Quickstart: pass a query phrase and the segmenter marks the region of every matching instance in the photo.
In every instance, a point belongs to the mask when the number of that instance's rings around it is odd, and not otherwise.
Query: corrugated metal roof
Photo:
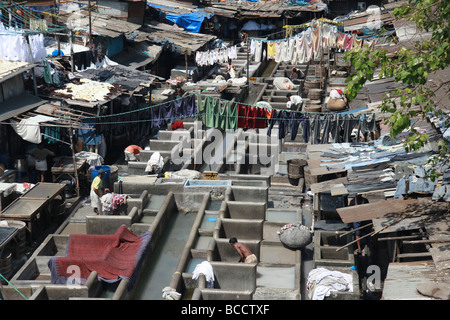
[[[26,112],[43,104],[47,102],[36,96],[28,94],[22,94],[6,101],[0,104],[0,121],[4,121],[20,114]]]

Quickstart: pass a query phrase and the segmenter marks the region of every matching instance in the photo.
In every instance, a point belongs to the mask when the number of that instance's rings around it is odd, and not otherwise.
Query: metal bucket
[[[287,161],[288,167],[288,180],[291,185],[298,186],[300,178],[304,178],[304,166],[307,164],[305,160],[301,159],[291,159]]]
[[[303,159],[291,159],[287,161],[288,167],[288,176],[292,178],[300,178],[304,177],[304,166],[308,163]]]

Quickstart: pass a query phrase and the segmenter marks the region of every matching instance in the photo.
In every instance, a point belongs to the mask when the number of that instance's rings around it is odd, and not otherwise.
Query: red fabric
[[[248,114],[250,107],[248,106],[239,104],[238,107],[238,120],[237,124],[238,128],[248,128]]]
[[[181,129],[185,128],[184,127],[183,121],[177,120],[171,125],[172,130]]]
[[[267,126],[267,118],[265,108],[255,107],[254,114],[255,120],[255,124],[254,128],[266,128]]]
[[[140,253],[142,242],[146,245],[150,239],[149,235],[138,236],[133,233],[123,224],[113,235],[79,234],[74,234],[70,236],[67,253],[65,257],[52,257],[49,262],[49,266],[52,272],[52,283],[64,283],[68,277],[73,276],[73,269],[69,269],[69,274],[67,271],[69,266],[78,266],[80,269],[80,278],[86,280],[92,271],[97,271],[99,278],[106,280],[116,280],[120,278],[130,278],[135,270]]]
[[[267,117],[266,112],[264,108],[247,106],[248,105],[238,105],[238,128],[252,129],[259,128],[267,128]]]

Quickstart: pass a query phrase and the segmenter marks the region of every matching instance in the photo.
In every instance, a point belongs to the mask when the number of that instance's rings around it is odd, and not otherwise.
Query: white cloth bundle
[[[192,279],[197,280],[200,274],[204,274],[206,279],[208,288],[212,288],[214,284],[214,276],[213,269],[211,265],[208,261],[204,261],[201,263],[196,265],[196,266],[193,272]]]

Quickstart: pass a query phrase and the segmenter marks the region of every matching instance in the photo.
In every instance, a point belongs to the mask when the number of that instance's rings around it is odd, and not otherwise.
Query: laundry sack
[[[299,249],[303,248],[312,242],[312,233],[308,227],[301,224],[286,224],[277,232],[279,236],[280,241],[287,247],[293,249]]]
[[[344,96],[344,99],[329,99],[327,105],[327,109],[335,111],[337,111],[345,109],[347,104],[347,100]]]

